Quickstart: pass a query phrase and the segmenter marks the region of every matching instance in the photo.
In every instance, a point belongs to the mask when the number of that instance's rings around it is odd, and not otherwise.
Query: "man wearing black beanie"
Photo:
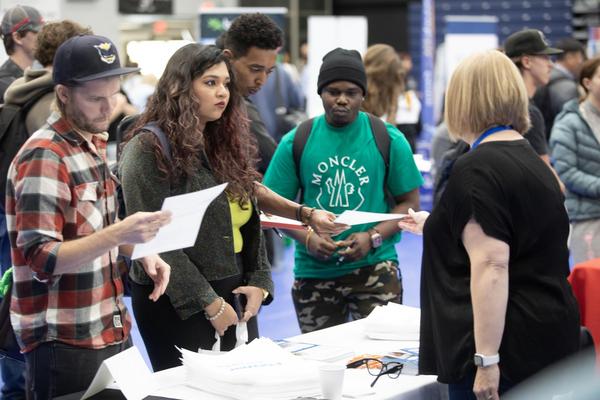
[[[419,201],[418,187],[424,182],[416,166],[407,139],[394,127],[360,111],[366,92],[367,78],[360,54],[356,51],[336,48],[324,56],[318,79],[317,91],[321,97],[325,113],[300,125],[282,138],[264,178],[265,185],[282,196],[293,199],[300,189],[306,206],[328,210],[336,214],[349,210],[383,213],[406,213],[409,208],[418,209]],[[296,249],[295,281],[291,291],[301,332],[313,331],[367,316],[375,306],[402,300],[402,288],[395,245],[400,239],[398,225],[392,221],[357,225],[335,237],[311,230],[288,232],[298,242]],[[386,191],[392,195],[394,204],[386,203]],[[378,144],[382,136],[385,140],[387,147]]]

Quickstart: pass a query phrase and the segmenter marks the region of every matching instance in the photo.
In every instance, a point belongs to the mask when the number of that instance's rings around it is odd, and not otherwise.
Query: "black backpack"
[[[534,104],[538,107],[542,114],[544,119],[545,125],[545,129],[546,139],[549,140],[550,135],[553,124],[556,117],[552,108],[552,100],[550,94],[550,87],[557,83],[565,80],[569,80],[569,78],[563,75],[556,77],[545,85],[536,90],[533,99]]]
[[[6,193],[6,184],[8,172],[11,163],[17,153],[25,142],[29,137],[26,125],[26,118],[29,111],[37,102],[40,98],[53,91],[53,87],[48,87],[38,93],[22,105],[8,104],[0,104],[0,199],[4,200]],[[3,200],[1,209],[4,209]]]
[[[383,159],[385,167],[384,185],[384,189],[386,200],[391,210],[395,205],[394,197],[386,185],[389,171],[390,147],[391,141],[385,123],[379,118],[369,113],[367,113],[369,119],[371,131],[375,140],[376,145]],[[309,136],[311,134],[314,117],[299,124],[297,128],[293,142],[293,158],[295,163],[297,179],[300,184],[300,191],[299,198],[301,202],[303,193],[302,186],[302,182],[300,172],[300,161]]]

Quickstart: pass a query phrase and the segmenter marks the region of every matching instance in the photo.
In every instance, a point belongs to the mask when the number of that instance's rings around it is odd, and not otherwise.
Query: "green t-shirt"
[[[355,121],[342,128],[331,127],[322,115],[314,119],[312,129],[300,161],[300,172],[303,190],[303,201],[308,206],[323,209],[339,214],[346,210],[354,210],[385,213],[389,211],[384,192],[385,164],[375,142],[367,115],[361,111]],[[355,262],[337,265],[337,256],[327,261],[318,260],[308,254],[303,244],[296,245],[295,266],[294,273],[297,278],[316,278],[327,279],[342,276],[355,269],[388,260],[398,260],[394,245],[401,238],[398,233],[385,240],[380,247],[369,252],[367,256]],[[394,197],[411,191],[423,184],[423,179],[415,164],[410,147],[403,134],[390,124],[386,124],[391,141],[388,179],[387,186]],[[293,142],[296,131],[295,129],[283,137],[272,159],[264,178],[264,184],[277,193],[289,199],[294,199],[300,187],[293,157]],[[342,240],[354,232],[366,231],[375,224],[356,225],[333,239]]]

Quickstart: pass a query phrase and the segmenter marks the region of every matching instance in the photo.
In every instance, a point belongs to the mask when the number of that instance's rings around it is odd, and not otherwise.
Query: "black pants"
[[[215,331],[211,323],[205,318],[203,310],[199,309],[197,313],[187,319],[183,320],[178,316],[167,295],[162,295],[156,303],[147,298],[154,287],[150,285],[141,285],[131,281],[132,303],[136,321],[154,370],[157,371],[181,365],[180,359],[181,355],[175,346],[193,351],[200,349],[211,350],[215,342]],[[229,304],[233,305],[233,297],[232,290],[243,285],[242,274],[222,280],[210,282],[213,288],[219,296],[223,297]],[[221,338],[221,351],[227,351],[233,349],[236,343],[235,326],[231,326]],[[258,337],[258,324],[255,316],[247,322],[249,342]]]
[[[131,338],[125,342],[100,349],[92,349],[77,347],[56,341],[43,343],[31,351],[25,354],[26,366],[26,376],[27,396],[28,400],[45,400],[72,393],[85,391],[91,383],[98,369],[104,360],[115,355],[131,346]]]

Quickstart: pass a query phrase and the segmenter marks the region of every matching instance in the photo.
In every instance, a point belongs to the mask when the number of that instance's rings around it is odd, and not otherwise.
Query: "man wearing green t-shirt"
[[[264,179],[265,185],[284,197],[293,199],[301,188],[304,203],[308,206],[327,210],[337,214],[350,210],[384,213],[406,213],[409,208],[417,209],[419,204],[418,187],[424,182],[415,164],[410,147],[403,134],[390,124],[386,124],[390,140],[389,169],[385,185],[386,170],[383,158],[375,142],[368,115],[359,111],[366,92],[367,79],[361,57],[357,51],[338,48],[324,56],[318,79],[318,91],[323,103],[325,114],[315,118],[300,160],[298,179],[293,153],[293,145],[296,128],[284,136],[275,153]],[[295,231],[288,234],[297,240],[292,295],[299,324],[303,333],[336,325],[354,319],[366,317],[374,307],[391,301],[400,303],[402,299],[402,287],[395,247],[400,238],[397,222],[390,221],[374,224],[355,225],[350,229],[335,237],[311,231]],[[392,209],[386,202],[385,187],[394,197],[395,205]]]

